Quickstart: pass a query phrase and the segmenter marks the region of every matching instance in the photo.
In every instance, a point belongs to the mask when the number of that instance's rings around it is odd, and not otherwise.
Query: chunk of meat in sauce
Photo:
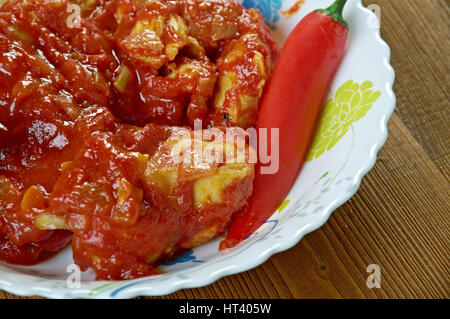
[[[151,133],[154,142],[156,136],[161,138],[157,151],[151,146],[147,154],[134,151],[137,145],[142,152],[146,150],[145,144],[130,141],[131,134],[126,134],[128,149],[121,145],[124,140],[107,133],[96,134],[87,140],[85,147],[74,160],[66,165],[50,197],[50,204],[47,210],[34,221],[40,226],[58,228],[61,220],[73,233],[73,249],[75,261],[84,268],[93,267],[101,279],[126,279],[155,273],[154,267],[158,261],[171,258],[179,252],[191,248],[209,240],[224,230],[233,212],[242,207],[251,192],[254,171],[252,164],[246,164],[244,160],[249,154],[249,149],[245,147],[245,135],[243,131],[235,138],[242,143],[211,139],[212,134],[205,134],[207,138],[199,139],[205,149],[210,148],[212,153],[228,159],[225,164],[220,164],[214,156],[197,159],[198,163],[184,160],[185,156],[198,156],[199,152],[192,152],[194,141],[193,134],[189,129],[165,128],[149,125],[145,134]],[[238,145],[244,145],[243,154],[235,151]],[[244,157],[238,161],[238,154]]]
[[[258,112],[258,103],[269,75],[270,66],[270,62],[267,58],[268,54],[268,48],[259,38],[257,34],[245,34],[238,39],[231,42],[225,47],[218,61],[217,65],[219,73],[218,89],[213,102],[215,111],[212,115],[212,120],[215,126],[237,126],[245,128],[253,126],[256,121]]]

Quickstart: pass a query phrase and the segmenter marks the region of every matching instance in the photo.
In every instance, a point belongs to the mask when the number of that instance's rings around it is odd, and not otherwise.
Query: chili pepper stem
[[[325,9],[319,9],[315,11],[317,12],[324,13],[332,18],[336,21],[342,24],[348,29],[348,23],[344,20],[343,15],[343,10],[347,0],[336,0],[331,6]]]

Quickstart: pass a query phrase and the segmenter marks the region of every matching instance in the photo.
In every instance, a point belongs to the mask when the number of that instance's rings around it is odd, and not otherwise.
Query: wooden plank
[[[450,72],[449,68],[450,46],[449,32],[450,28],[450,11],[449,2],[444,0],[413,1],[409,0],[364,0],[364,5],[377,4],[381,9],[381,34],[390,46],[392,51],[391,63],[396,71],[397,76],[394,88],[398,101],[398,105],[395,111],[415,138],[423,147],[437,166],[448,178],[450,171],[449,159],[450,147],[450,131],[448,125],[450,118],[450,107],[449,103],[450,93]]]

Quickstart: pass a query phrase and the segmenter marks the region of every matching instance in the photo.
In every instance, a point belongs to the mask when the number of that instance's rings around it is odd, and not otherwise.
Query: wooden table
[[[364,0],[364,5],[377,4],[381,7],[381,28],[383,38],[388,42],[392,50],[392,63],[397,75],[394,90],[398,100],[396,110],[389,123],[389,137],[386,144],[379,153],[377,163],[364,179],[357,194],[334,213],[328,222],[320,229],[308,235],[297,245],[288,251],[275,255],[260,267],[244,273],[224,278],[204,288],[183,290],[162,298],[449,298],[449,214],[450,210],[449,171],[449,59],[449,6],[447,0]],[[368,275],[367,266],[371,264],[379,264],[381,272],[381,288],[369,289],[366,283]],[[0,298],[16,298],[13,295],[0,291]]]

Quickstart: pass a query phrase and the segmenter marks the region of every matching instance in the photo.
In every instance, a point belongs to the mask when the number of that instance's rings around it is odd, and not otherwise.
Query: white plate
[[[71,272],[67,272],[67,266],[73,263],[69,247],[55,257],[37,266],[27,267],[8,265],[0,262],[0,289],[22,296],[36,295],[54,298],[129,298],[141,295],[145,296],[169,294],[179,289],[205,286],[224,276],[242,272],[258,266],[274,254],[288,249],[297,244],[304,235],[322,226],[333,211],[355,194],[362,178],[374,165],[377,153],[388,137],[386,124],[395,106],[395,98],[392,88],[395,75],[389,62],[391,49],[380,37],[378,20],[373,12],[363,7],[360,0],[349,0],[344,11],[344,17],[349,22],[350,36],[345,58],[331,86],[330,99],[322,116],[323,120],[316,146],[295,185],[288,196],[283,209],[276,212],[255,234],[235,248],[222,252],[218,251],[219,239],[198,247],[175,261],[162,267],[163,274],[155,276],[120,282],[106,282],[94,281],[92,272],[83,273],[80,288],[69,288],[67,281]],[[289,17],[279,12],[291,7],[296,0],[242,0],[245,6],[259,8],[268,22],[274,27],[277,38],[281,43],[300,19],[313,10],[329,6],[333,0],[307,0],[300,11]],[[365,98],[358,99],[358,93]]]

